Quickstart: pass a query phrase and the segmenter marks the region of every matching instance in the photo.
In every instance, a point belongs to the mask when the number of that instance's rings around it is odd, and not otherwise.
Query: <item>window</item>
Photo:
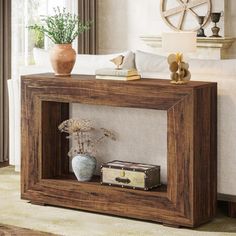
[[[53,8],[58,6],[61,8],[66,7],[67,10],[73,13],[77,13],[77,9],[78,9],[76,0],[28,0],[12,0],[12,75],[14,79],[19,77],[19,68],[22,66],[34,65],[33,48],[38,47],[47,50],[52,46],[51,42],[44,36],[28,30],[27,26],[37,23],[39,23],[41,15],[49,15],[53,14]],[[75,49],[77,47],[74,45]]]

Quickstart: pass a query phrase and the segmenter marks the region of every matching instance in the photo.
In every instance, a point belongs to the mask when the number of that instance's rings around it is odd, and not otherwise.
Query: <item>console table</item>
[[[186,85],[176,86],[166,80],[154,79],[144,79],[137,81],[121,81],[95,80],[94,76],[73,75],[69,78],[59,78],[51,74],[41,74],[37,75],[22,76],[22,154],[21,177],[21,198],[36,204],[45,204],[65,207],[140,219],[178,226],[195,227],[210,220],[215,216],[217,189],[217,83],[190,82]],[[95,177],[91,182],[78,182],[69,171],[69,163],[67,155],[69,144],[64,134],[60,133],[57,128],[60,123],[69,117],[69,103],[77,103],[135,108],[167,110],[168,129],[167,173],[167,185],[150,191],[127,189],[100,185],[100,179]]]

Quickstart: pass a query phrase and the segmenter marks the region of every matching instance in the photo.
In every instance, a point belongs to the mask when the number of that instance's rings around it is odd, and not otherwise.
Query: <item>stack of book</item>
[[[140,75],[139,75],[137,70],[135,69],[121,69],[103,68],[105,69],[100,69],[96,70],[96,79],[116,80],[128,81],[132,80],[136,80],[140,79]]]

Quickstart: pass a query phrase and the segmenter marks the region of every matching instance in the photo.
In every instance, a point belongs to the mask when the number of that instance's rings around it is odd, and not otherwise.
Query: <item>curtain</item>
[[[36,24],[34,23],[40,23],[40,16],[45,15],[54,15],[54,8],[58,6],[61,8],[65,7],[69,12],[78,14],[78,0],[11,0],[12,9],[11,10],[12,17],[11,21],[12,33],[12,47],[11,51],[12,56],[11,75],[12,80],[7,81],[9,85],[10,111],[10,141],[9,160],[10,164],[15,166],[16,171],[20,170],[21,149],[20,132],[20,74],[29,74],[40,73],[42,66],[34,64],[35,62],[35,55],[41,62],[43,53],[40,53],[41,55],[34,54],[33,49],[35,45],[35,34],[25,26]],[[49,50],[52,44],[50,40],[46,37],[40,40],[41,49]],[[76,39],[72,47],[77,48],[78,41]]]
[[[78,0],[78,13],[80,17],[83,22],[87,21],[91,21],[93,22],[92,26],[90,30],[85,32],[81,35],[79,36],[78,41],[78,53],[81,54],[96,54],[96,31],[97,27],[96,23],[97,7],[97,0]]]
[[[7,81],[11,76],[11,0],[0,0],[0,163],[8,160],[9,153],[8,142],[9,144],[8,135],[9,131],[8,120],[8,100],[7,85]]]

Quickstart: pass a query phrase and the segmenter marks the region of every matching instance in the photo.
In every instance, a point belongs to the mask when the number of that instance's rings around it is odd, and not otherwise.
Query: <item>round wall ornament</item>
[[[207,23],[210,17],[211,10],[212,6],[211,0],[174,0],[176,1],[170,0],[160,0],[160,6],[161,16],[168,26],[175,30],[180,31],[196,31]],[[204,16],[204,20],[200,26],[199,24],[199,17],[201,17]]]

